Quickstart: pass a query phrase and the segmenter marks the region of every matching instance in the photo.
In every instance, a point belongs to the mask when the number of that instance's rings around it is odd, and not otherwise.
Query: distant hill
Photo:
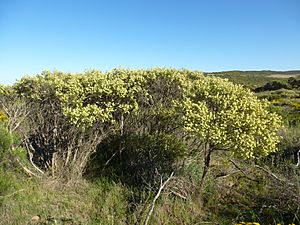
[[[255,75],[253,76],[259,75],[268,76],[276,74],[296,76],[300,75],[300,70],[281,71],[264,70],[258,71],[247,71],[235,70],[233,70],[231,71],[212,72],[208,72],[204,74],[211,75],[230,75]]]
[[[262,86],[268,82],[276,80],[278,81],[282,81],[286,80],[290,77],[296,77],[300,78],[300,70],[282,71],[263,70],[261,71],[244,71],[235,70],[231,71],[213,72],[208,72],[204,74],[210,76],[215,76],[223,78],[226,78],[235,83],[238,83],[243,85],[246,87],[253,89]]]

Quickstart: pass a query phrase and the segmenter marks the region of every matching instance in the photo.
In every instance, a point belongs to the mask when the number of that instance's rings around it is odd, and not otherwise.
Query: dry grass
[[[271,74],[273,75],[268,75],[268,77],[275,78],[284,78],[282,79],[292,77],[296,77],[300,76],[300,74]]]

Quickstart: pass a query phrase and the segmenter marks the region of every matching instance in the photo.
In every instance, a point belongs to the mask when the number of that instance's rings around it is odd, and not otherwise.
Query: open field
[[[268,76],[268,77],[277,78],[281,78],[285,79],[291,77],[299,77],[300,76],[300,72],[299,74],[295,73],[297,74],[273,74]]]

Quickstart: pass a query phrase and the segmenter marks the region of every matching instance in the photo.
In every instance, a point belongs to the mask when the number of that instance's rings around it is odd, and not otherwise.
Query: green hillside
[[[286,81],[290,77],[299,77],[300,75],[300,70],[284,71],[273,71],[269,70],[255,71],[242,71],[237,70],[233,71],[213,72],[206,73],[204,74],[211,76],[215,76],[229,79],[231,81],[236,83],[241,84],[252,89],[254,89],[261,86],[270,81],[278,80],[279,81]]]

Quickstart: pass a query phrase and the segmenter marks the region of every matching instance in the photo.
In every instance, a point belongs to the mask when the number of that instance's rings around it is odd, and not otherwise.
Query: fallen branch
[[[165,182],[162,182],[162,177],[161,180],[159,189],[152,202],[151,207],[149,211],[146,219],[144,225],[147,225],[153,212],[155,205],[156,202],[160,195],[162,191],[165,187],[167,183],[171,180],[174,174],[174,172],[171,173],[171,174]]]
[[[188,199],[187,198],[181,194],[171,189],[170,192],[176,196],[177,196],[183,199],[184,200]]]
[[[281,179],[273,173],[262,167],[258,165],[255,165],[255,167],[263,171],[272,177],[281,182],[288,184],[292,186],[295,186],[295,184],[287,182],[286,180]]]
[[[233,175],[242,171],[238,170],[236,171],[234,171],[228,174],[220,175],[216,176],[215,179],[223,179]]]

